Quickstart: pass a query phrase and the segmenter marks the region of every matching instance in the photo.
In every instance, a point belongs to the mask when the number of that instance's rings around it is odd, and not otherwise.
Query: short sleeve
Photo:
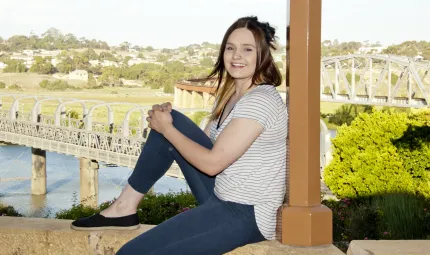
[[[263,126],[264,130],[270,129],[277,119],[278,113],[277,99],[274,96],[263,91],[257,91],[245,96],[235,107],[232,118],[245,118],[254,120],[258,122]]]

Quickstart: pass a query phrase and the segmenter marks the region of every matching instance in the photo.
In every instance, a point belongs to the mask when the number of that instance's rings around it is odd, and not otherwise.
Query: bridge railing
[[[84,129],[80,129],[56,126],[47,124],[24,121],[17,119],[15,120],[0,118],[0,140],[28,146],[71,155],[87,157],[102,161],[115,163],[123,166],[134,167],[135,162],[141,151],[146,139],[142,137],[125,137],[120,135],[103,132],[89,131]],[[117,160],[112,160],[113,155]]]

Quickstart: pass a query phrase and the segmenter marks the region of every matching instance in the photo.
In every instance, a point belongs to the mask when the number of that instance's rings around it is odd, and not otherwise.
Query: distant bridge
[[[417,108],[424,107],[428,107],[430,103],[430,62],[416,62],[411,58],[397,56],[379,55],[366,55],[353,54],[347,55],[321,58],[321,79],[320,96],[322,102],[332,102],[350,104],[376,105],[394,107],[412,107]],[[178,82],[175,87],[175,95],[174,104],[179,107],[199,107],[206,108],[211,106],[213,102],[211,95],[214,91],[215,80],[204,82]],[[282,96],[286,99],[284,91],[280,91]]]

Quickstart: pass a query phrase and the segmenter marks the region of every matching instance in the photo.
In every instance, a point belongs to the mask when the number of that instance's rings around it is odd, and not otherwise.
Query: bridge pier
[[[84,158],[80,158],[80,201],[82,205],[93,207],[98,207],[98,173],[99,165],[97,161],[90,159]]]
[[[46,184],[46,152],[47,151],[36,148],[31,148],[32,154],[32,167],[31,190],[31,194],[34,195],[42,195],[46,194],[47,187]]]

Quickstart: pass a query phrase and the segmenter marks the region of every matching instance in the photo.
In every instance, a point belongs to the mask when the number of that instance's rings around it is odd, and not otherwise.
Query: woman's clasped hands
[[[172,107],[171,103],[167,102],[160,105],[158,104],[153,105],[151,110],[148,111],[148,116],[146,119],[148,122],[148,126],[159,133],[164,134],[165,131],[169,128],[173,126],[173,120],[171,115]]]

